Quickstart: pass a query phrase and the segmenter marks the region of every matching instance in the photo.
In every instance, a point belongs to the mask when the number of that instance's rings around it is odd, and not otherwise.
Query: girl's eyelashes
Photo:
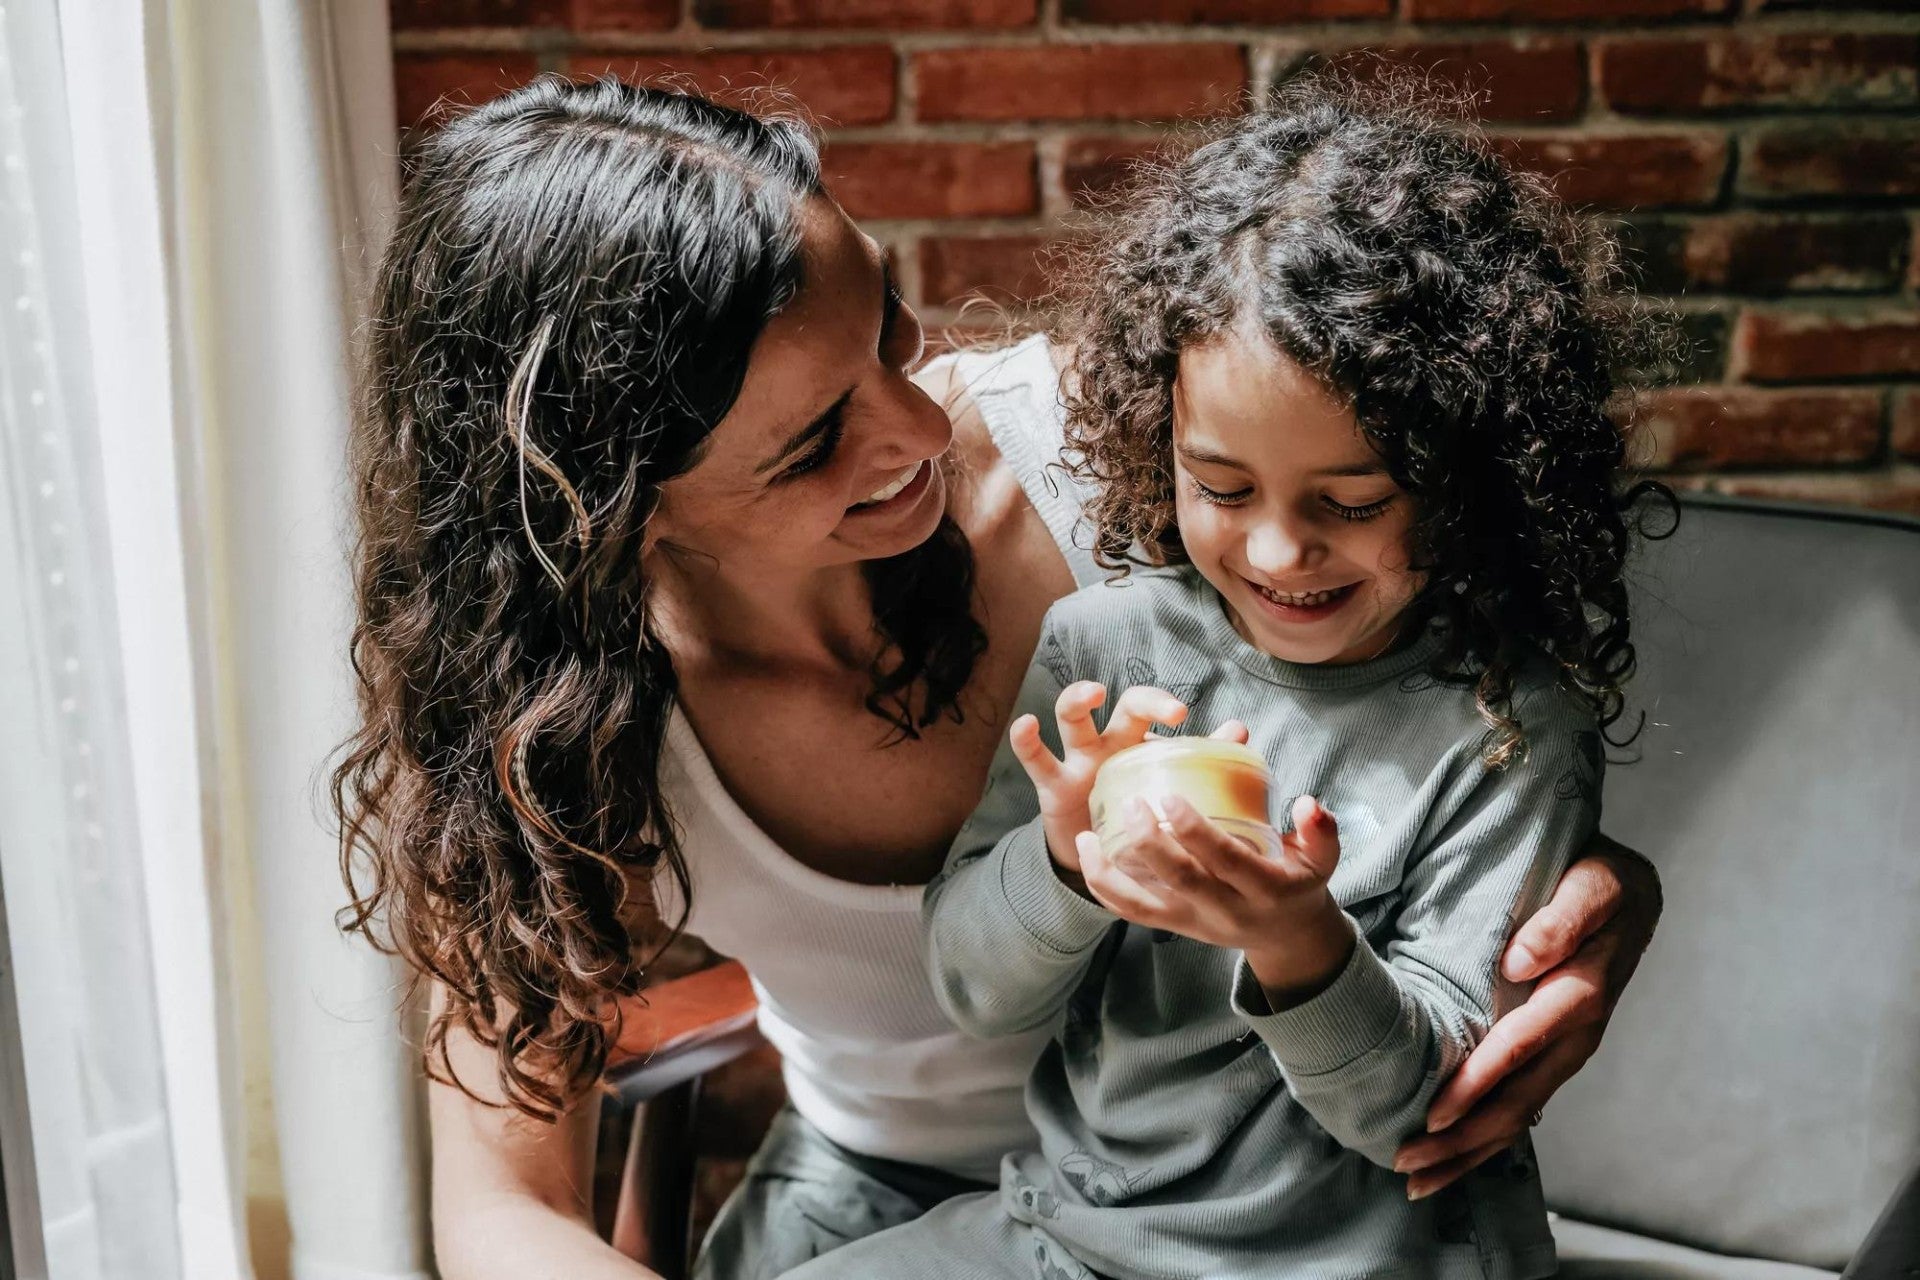
[[[1361,522],[1373,519],[1382,514],[1393,504],[1398,496],[1391,494],[1375,502],[1358,506],[1351,506],[1337,502],[1330,497],[1322,497],[1321,502],[1335,517],[1352,522]],[[1190,489],[1196,499],[1211,505],[1227,507],[1243,504],[1251,495],[1252,490],[1247,488],[1231,491],[1213,489],[1190,475],[1188,479]]]
[[[1188,476],[1191,491],[1198,500],[1215,506],[1233,506],[1245,501],[1251,493],[1251,489],[1242,489],[1229,492],[1213,489],[1204,484],[1196,478]]]
[[[1390,495],[1375,502],[1359,506],[1350,506],[1339,503],[1330,498],[1324,498],[1323,501],[1330,511],[1339,518],[1351,522],[1358,522],[1370,520],[1384,513],[1393,503],[1397,495]]]

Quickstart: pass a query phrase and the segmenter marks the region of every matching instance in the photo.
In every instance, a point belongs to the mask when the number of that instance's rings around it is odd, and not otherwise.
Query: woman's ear
[[[656,487],[647,508],[640,518],[640,553],[643,559],[651,554],[664,542],[664,536],[671,527],[669,484]]]

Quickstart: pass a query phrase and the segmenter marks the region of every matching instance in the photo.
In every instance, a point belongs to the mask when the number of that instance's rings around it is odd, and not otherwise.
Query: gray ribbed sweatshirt
[[[1297,795],[1315,794],[1339,819],[1343,852],[1331,891],[1354,922],[1359,945],[1331,986],[1305,1004],[1274,1014],[1239,954],[1125,923],[1061,883],[1045,848],[1034,790],[1004,745],[985,795],[925,898],[933,986],[959,1028],[984,1038],[1051,1024],[1057,1031],[1030,1078],[1026,1100],[1043,1148],[1003,1163],[1000,1201],[1008,1214],[1041,1228],[1094,1270],[1117,1277],[1539,1277],[1556,1269],[1537,1170],[1526,1142],[1444,1193],[1415,1203],[1389,1166],[1398,1143],[1422,1128],[1427,1103],[1516,994],[1496,979],[1496,961],[1513,926],[1543,903],[1565,864],[1596,826],[1602,754],[1592,715],[1553,686],[1544,665],[1522,674],[1515,705],[1530,745],[1522,762],[1494,772],[1480,762],[1487,739],[1470,691],[1424,678],[1433,638],[1364,665],[1303,667],[1266,656],[1236,634],[1212,589],[1191,569],[1165,569],[1086,589],[1054,606],[1020,699],[1057,752],[1051,704],[1071,680],[1162,686],[1188,701],[1195,731],[1238,716],[1274,773],[1273,813],[1284,816]]]

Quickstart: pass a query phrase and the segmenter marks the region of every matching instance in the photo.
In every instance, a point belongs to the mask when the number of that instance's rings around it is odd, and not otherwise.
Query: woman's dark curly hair
[[[647,942],[671,940],[690,898],[686,863],[660,785],[664,735],[676,689],[674,666],[651,621],[643,535],[664,483],[690,470],[739,393],[756,339],[804,283],[798,207],[822,191],[816,139],[798,121],[746,114],[685,93],[545,78],[459,117],[420,148],[380,272],[369,336],[364,409],[351,446],[358,527],[357,622],[352,641],[362,722],[332,776],[350,904],[342,918],[446,988],[423,1047],[429,1074],[462,1088],[447,1058],[447,1033],[457,1026],[496,1051],[501,1094],[525,1113],[549,1119],[600,1077],[619,1030],[618,999],[638,992]],[[950,522],[919,549],[867,566],[879,648],[868,707],[902,735],[951,714],[985,638],[970,612],[972,559],[964,537]],[[678,892],[679,921],[662,921],[648,889],[664,875]]]
[[[1320,74],[1286,86],[1268,110],[1233,123],[1180,158],[1147,166],[1133,188],[1108,205],[1109,225],[1070,259],[1059,338],[1074,351],[1064,384],[1070,467],[1099,489],[1090,509],[1097,557],[1109,568],[1186,561],[1174,515],[1172,390],[1181,349],[1247,325],[1346,400],[1392,478],[1414,500],[1413,565],[1429,576],[1414,609],[1439,623],[1444,645],[1432,675],[1471,686],[1491,734],[1487,762],[1504,764],[1524,743],[1511,706],[1515,672],[1531,653],[1544,652],[1607,727],[1619,719],[1634,658],[1624,577],[1631,507],[1643,496],[1673,497],[1651,481],[1619,491],[1627,441],[1614,416],[1618,362],[1661,340],[1616,282],[1615,253],[1604,235],[1566,213],[1537,178],[1513,171],[1468,121],[1436,112],[1431,86],[1397,80],[1369,87]]]

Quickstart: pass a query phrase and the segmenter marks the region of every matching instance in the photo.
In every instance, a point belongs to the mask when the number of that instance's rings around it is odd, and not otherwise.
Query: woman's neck
[[[716,562],[659,551],[649,569],[654,582],[652,604],[656,628],[677,662],[826,665],[864,671],[872,662],[877,641],[870,591],[859,561],[820,569],[801,576],[739,572]]]

